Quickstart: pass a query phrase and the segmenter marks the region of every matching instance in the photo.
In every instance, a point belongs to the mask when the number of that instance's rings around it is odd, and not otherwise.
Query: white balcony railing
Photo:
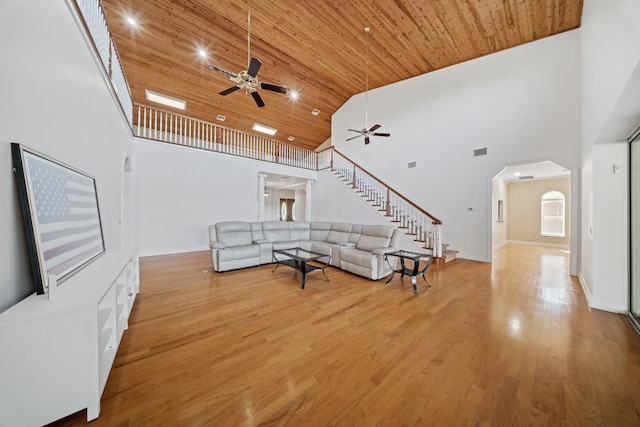
[[[120,60],[108,27],[101,4],[100,0],[76,0],[75,5],[84,23],[85,28],[93,43],[95,49],[100,59],[106,73],[110,80],[122,111],[130,124],[132,123],[133,104],[128,85],[122,69]]]
[[[283,143],[192,118],[142,105],[135,105],[135,121],[133,126],[134,134],[139,137],[216,152],[234,155],[307,169],[316,170],[318,166],[318,153],[312,150]]]

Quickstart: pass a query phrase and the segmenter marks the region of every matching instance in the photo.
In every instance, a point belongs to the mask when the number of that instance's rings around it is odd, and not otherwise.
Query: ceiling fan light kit
[[[365,90],[365,126],[362,130],[350,129],[347,130],[360,134],[345,140],[348,141],[352,140],[361,136],[365,136],[364,143],[367,146],[370,142],[370,136],[390,137],[390,133],[374,132],[382,126],[380,124],[376,124],[369,128],[368,125],[368,88],[369,56],[369,44],[367,39],[366,58],[366,67]],[[363,31],[367,34],[371,33],[370,32],[370,27],[365,27]]]
[[[223,69],[212,64],[208,64],[207,68],[225,75],[229,76],[230,80],[235,83],[235,85],[218,93],[221,95],[226,96],[238,90],[242,89],[251,94],[258,107],[264,107],[265,104],[257,89],[262,89],[279,93],[286,94],[287,90],[285,87],[274,84],[260,82],[256,76],[262,64],[258,58],[250,55],[250,9],[248,15],[248,34],[247,38],[248,54],[249,59],[247,69],[236,74]]]

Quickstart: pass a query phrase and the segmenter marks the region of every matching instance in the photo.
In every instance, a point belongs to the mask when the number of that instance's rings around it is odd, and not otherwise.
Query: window
[[[541,236],[565,237],[565,196],[560,192],[554,191],[544,193],[541,199]]]
[[[290,199],[280,198],[280,221],[295,221],[295,199]]]
[[[502,200],[498,200],[497,211],[497,221],[499,222],[503,222],[505,221],[504,216],[504,201]]]

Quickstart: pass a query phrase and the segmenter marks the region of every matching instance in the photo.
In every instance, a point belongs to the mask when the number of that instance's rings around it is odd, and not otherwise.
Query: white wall
[[[392,224],[373,207],[329,170],[318,171],[318,181],[312,185],[312,218],[323,221],[344,222],[358,224],[376,224],[387,225]],[[401,240],[400,249],[412,251],[421,250],[408,236]]]
[[[624,312],[628,306],[628,282],[629,264],[628,249],[629,238],[628,215],[629,209],[628,166],[628,145],[625,141],[621,143],[597,144],[593,146],[593,178],[594,182],[593,193],[593,279],[594,287],[590,306],[610,311]],[[614,173],[614,164],[619,166],[619,172]]]
[[[312,217],[322,221],[343,222],[362,224],[390,224],[387,220],[370,206],[363,198],[359,196],[346,185],[331,172],[327,170],[318,171],[318,179],[312,186]]]
[[[628,170],[628,161],[623,152],[626,146],[626,139],[640,123],[640,106],[637,101],[640,97],[640,53],[637,26],[640,21],[640,2],[633,0],[585,0],[581,28],[582,119],[581,198],[581,224],[580,279],[592,306],[622,312],[626,310],[628,286],[627,282],[628,254],[627,237],[628,212],[624,208],[628,195],[623,193],[625,186],[620,187]],[[609,174],[613,161],[620,164],[623,175],[613,176]],[[596,147],[597,143],[611,143]]]
[[[29,269],[24,230],[10,156],[10,141],[23,144],[96,177],[105,244],[108,250],[122,245],[120,226],[123,160],[126,154],[131,152],[132,137],[108,89],[105,79],[67,2],[38,0],[31,1],[5,0],[0,3],[0,50],[2,57],[0,94],[0,219],[0,312],[33,291],[33,281]],[[132,240],[127,239],[126,245],[133,245]]]
[[[258,197],[264,198],[263,190],[258,188],[258,173],[271,173],[302,178],[315,179],[317,172],[223,154],[210,152],[164,143],[160,143],[136,138],[134,144],[135,173],[140,222],[139,226],[140,250],[141,256],[204,250],[208,249],[208,225],[230,220],[257,221]],[[265,215],[269,210],[273,219],[279,219],[272,206],[265,209]],[[266,204],[278,196],[272,194]]]
[[[561,34],[374,90],[369,92],[369,124],[382,123],[382,131],[391,132],[391,138],[372,138],[371,144],[364,146],[360,139],[344,142],[350,134],[346,129],[364,127],[364,98],[362,94],[352,98],[332,116],[332,141],[336,148],[393,188],[402,189],[404,195],[443,221],[444,241],[460,252],[460,257],[485,261],[491,260],[491,180],[505,165],[549,159],[574,169],[580,161],[579,126],[579,34],[576,30]],[[473,149],[488,148],[488,155],[474,158]],[[417,161],[417,168],[407,169],[407,163]]]

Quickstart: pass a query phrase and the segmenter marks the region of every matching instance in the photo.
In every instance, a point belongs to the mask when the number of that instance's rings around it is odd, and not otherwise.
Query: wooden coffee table
[[[331,255],[325,255],[306,250],[298,247],[293,248],[272,250],[273,259],[276,265],[272,272],[276,270],[280,264],[286,265],[291,267],[302,273],[302,284],[301,288],[305,289],[306,278],[307,274],[313,271],[320,270],[328,282],[329,280],[324,270],[329,264],[331,259]]]

